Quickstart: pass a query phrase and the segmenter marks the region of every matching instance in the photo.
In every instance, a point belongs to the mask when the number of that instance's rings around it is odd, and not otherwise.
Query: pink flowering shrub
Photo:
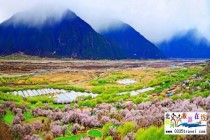
[[[19,113],[22,113],[22,109],[18,108],[13,108],[12,112],[14,113],[12,114],[16,114],[15,115]]]
[[[26,111],[27,111],[27,109],[26,105],[22,104],[20,105],[18,105],[17,108],[20,108],[22,111],[22,113]]]
[[[21,139],[22,138],[23,130],[22,126],[20,124],[16,124],[12,126],[11,129],[11,133],[13,137],[17,139]]]
[[[205,102],[200,95],[199,97],[195,97],[192,99],[194,104],[196,104],[198,106],[202,106],[206,103]]]
[[[61,120],[63,116],[63,113],[61,112],[55,112],[53,115],[53,119],[56,120]]]
[[[53,119],[53,111],[51,110],[46,110],[45,112],[45,116],[49,119]]]
[[[62,133],[62,126],[58,125],[53,125],[51,129],[51,131],[54,137],[57,137],[61,135]]]
[[[125,117],[124,118],[125,121],[132,121],[133,119],[133,115],[131,113],[127,113]]]
[[[50,126],[51,128],[55,125],[61,125],[61,121],[57,120],[57,121],[52,122]]]
[[[7,107],[3,104],[0,104],[0,109],[5,109]]]
[[[33,126],[36,131],[40,131],[42,128],[42,123],[39,121],[35,121],[33,124]]]
[[[62,125],[61,132],[63,135],[64,137],[67,130],[67,125],[64,125],[63,127]]]
[[[91,138],[87,136],[80,139],[81,140],[91,140]]]
[[[5,107],[11,109],[9,110],[13,110],[13,109],[15,106],[15,102],[10,101],[7,101],[3,102],[3,105],[5,105]]]
[[[209,95],[206,99],[206,107],[209,111],[210,109],[210,97]]]
[[[107,104],[103,103],[105,104],[100,104],[98,108],[101,109],[110,110],[112,106],[109,104]]]
[[[72,129],[71,127],[72,132],[74,135],[78,133],[76,132],[80,129],[80,125],[78,123],[74,123],[76,124],[73,124]]]
[[[24,121],[25,120],[25,116],[21,113],[17,113],[19,114],[15,115],[19,117],[21,121]]]
[[[38,135],[32,134],[34,135],[28,135],[24,136],[23,140],[42,140]]]
[[[86,127],[91,127],[89,128],[94,127],[102,125],[100,123],[96,118],[97,117],[92,116],[88,116],[90,117],[84,118],[81,120],[82,125],[84,125]]]
[[[43,109],[46,110],[53,110],[53,107],[47,103],[45,103]]]
[[[64,111],[66,112],[70,111],[72,109],[68,103],[66,106],[65,104]]]
[[[135,138],[134,133],[131,132],[127,134],[124,138],[124,140],[135,140]]]
[[[33,116],[38,117],[36,116],[41,116],[42,114],[42,109],[39,107],[38,107],[32,110],[32,112]]]
[[[16,115],[13,120],[12,123],[14,125],[22,123],[21,122],[21,118],[20,120],[19,116]]]
[[[109,136],[111,136],[115,139],[119,138],[118,137],[118,133],[116,128],[112,126],[110,128],[109,126],[108,135]]]
[[[57,108],[53,111],[57,112],[61,112],[62,111],[58,108]]]
[[[122,123],[120,122],[119,121],[115,119],[111,119],[110,122],[115,125],[120,125]]]
[[[23,125],[23,135],[30,135],[33,129],[32,125],[27,123]]]
[[[101,120],[99,121],[103,124],[104,124],[110,121],[109,117],[105,116],[102,116]]]
[[[74,112],[73,112],[69,114],[69,122],[76,122],[76,119],[79,119],[79,117],[78,113]]]
[[[4,116],[6,113],[6,109],[5,105],[1,104],[0,105],[0,118]]]

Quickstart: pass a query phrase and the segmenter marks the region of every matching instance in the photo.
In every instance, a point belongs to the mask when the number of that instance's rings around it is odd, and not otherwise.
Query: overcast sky
[[[154,43],[157,42],[168,39],[179,32],[182,32],[191,29],[196,28],[206,37],[210,40],[210,0],[49,0],[43,3],[43,0],[0,0],[0,23],[7,19],[14,14],[21,11],[32,9],[35,10],[27,15],[37,18],[40,16],[44,17],[41,9],[45,8],[52,9],[57,9],[53,11],[60,12],[67,8],[70,9],[87,22],[96,30],[98,31],[107,29],[111,23],[115,20],[121,20],[131,25],[132,26],[143,35]],[[47,10],[46,15],[49,14],[51,10]]]

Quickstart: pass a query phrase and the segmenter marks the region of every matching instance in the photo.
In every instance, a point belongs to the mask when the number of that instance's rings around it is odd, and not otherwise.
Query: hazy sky
[[[154,42],[158,42],[163,40],[168,39],[178,32],[182,32],[193,28],[197,28],[201,33],[210,40],[210,0],[50,0],[43,2],[45,0],[0,0],[0,23],[7,19],[15,13],[26,10],[33,9],[33,12],[28,13],[27,17],[32,17],[34,22],[35,20],[40,21],[35,18],[45,18],[49,13],[53,14],[62,12],[64,9],[68,8],[75,12],[79,16],[91,25],[95,29],[98,31],[107,29],[113,20],[121,20],[131,25],[132,26],[143,35],[150,40]],[[40,9],[49,9],[44,11]],[[53,12],[51,13],[51,9]]]

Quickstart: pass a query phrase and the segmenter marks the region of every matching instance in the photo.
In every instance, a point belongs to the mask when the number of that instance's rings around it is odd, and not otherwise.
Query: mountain
[[[152,43],[149,41],[143,36],[133,28],[131,26],[120,21],[119,23],[118,21],[118,26],[114,26],[107,29],[109,30],[105,30],[101,32],[101,34],[114,43],[121,47],[128,58],[137,59],[160,59],[165,58],[163,53]]]
[[[43,24],[35,26],[33,24],[35,20],[34,19],[28,22],[25,21],[25,19],[21,19],[23,15],[27,15],[27,12],[21,13],[16,14],[9,19],[4,22],[0,24],[0,55],[9,55],[15,53],[21,52],[27,55],[32,55],[44,57],[64,57],[80,59],[119,59],[124,58],[123,53],[120,48],[109,41],[99,34],[89,25],[70,10],[66,10],[58,20],[52,16],[47,17],[47,18]]]
[[[168,41],[164,41],[158,44],[158,46],[160,49],[167,57],[172,58],[210,58],[210,43],[205,37],[201,36],[197,30],[195,29],[193,29],[181,34],[176,35],[169,40]]]

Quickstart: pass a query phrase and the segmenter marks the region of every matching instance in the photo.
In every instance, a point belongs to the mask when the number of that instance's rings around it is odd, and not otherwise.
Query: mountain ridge
[[[28,55],[35,55],[43,57],[68,57],[78,59],[120,59],[124,58],[123,54],[120,48],[107,40],[102,36],[95,31],[92,27],[70,10],[66,10],[64,14],[61,19],[55,22],[54,19],[49,18],[42,26],[38,27],[29,26],[23,22],[18,22],[14,24],[13,20],[17,15],[11,16],[13,17],[0,24],[0,55],[7,55],[18,52],[23,52]]]
[[[186,33],[178,34],[176,35],[169,40],[168,41],[164,41],[162,42],[157,45],[160,49],[167,57],[172,58],[210,58],[210,43],[205,37],[201,35],[197,29],[192,29],[185,32]]]
[[[120,21],[119,26],[110,27],[108,30],[101,31],[101,34],[106,37],[106,38],[119,46],[123,49],[126,54],[128,58],[137,59],[161,59],[165,58],[164,54],[152,43],[148,40],[142,35],[129,25]]]

